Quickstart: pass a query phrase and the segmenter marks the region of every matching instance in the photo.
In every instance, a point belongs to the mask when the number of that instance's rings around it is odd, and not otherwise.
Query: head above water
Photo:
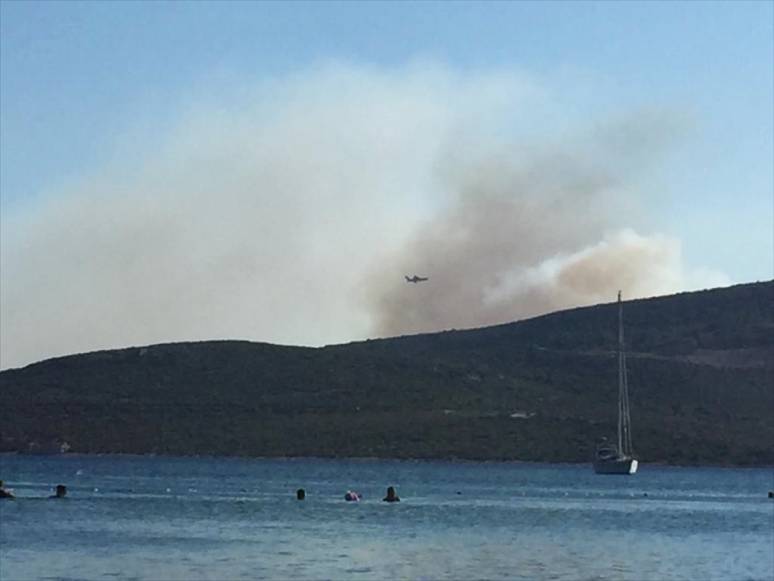
[[[385,498],[383,500],[388,502],[392,502],[400,500],[397,496],[395,489],[393,486],[391,486],[387,488],[387,494]]]

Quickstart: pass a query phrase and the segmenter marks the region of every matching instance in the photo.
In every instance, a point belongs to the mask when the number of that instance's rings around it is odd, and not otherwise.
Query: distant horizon
[[[67,441],[70,451],[268,456],[449,457],[589,462],[595,441],[615,433],[621,383],[620,370],[627,369],[634,448],[643,463],[764,465],[774,461],[774,449],[761,444],[774,436],[769,410],[774,401],[771,379],[774,349],[769,336],[774,319],[773,281],[632,302],[624,307],[626,367],[618,357],[618,307],[615,303],[571,310],[494,327],[395,338],[313,349],[236,341],[180,343],[77,355],[0,373],[0,387],[8,404],[0,408],[0,451],[25,452],[47,441]]]
[[[616,299],[612,301],[564,308],[556,311],[547,312],[529,317],[478,327],[442,329],[394,336],[370,337],[337,343],[333,343],[321,345],[311,345],[276,343],[254,339],[237,338],[181,339],[155,343],[119,346],[100,348],[88,351],[65,353],[30,362],[17,366],[0,369],[1,372],[19,369],[51,360],[111,351],[118,351],[149,348],[168,345],[211,343],[246,343],[290,348],[317,349],[374,341],[390,340],[421,335],[431,335],[452,332],[465,332],[518,323],[529,320],[580,309],[588,309],[616,303]],[[665,295],[627,299],[622,295],[622,303],[647,301],[681,295],[718,291],[740,286],[745,286],[774,283],[774,279],[770,280],[736,283],[727,286],[687,291],[682,291]]]

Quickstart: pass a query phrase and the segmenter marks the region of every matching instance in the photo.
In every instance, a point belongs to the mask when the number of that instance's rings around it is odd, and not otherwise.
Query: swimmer
[[[360,496],[357,492],[351,491],[348,490],[345,495],[344,497],[345,501],[352,502],[356,502],[360,500]]]
[[[297,500],[304,500],[305,498],[305,490],[302,488],[301,488],[297,490],[296,494]]]
[[[400,499],[396,494],[394,487],[390,486],[387,490],[387,496],[382,500],[385,502],[400,502]]]
[[[56,486],[56,491],[55,495],[49,497],[49,498],[54,499],[58,499],[65,498],[67,493],[67,489],[66,486],[60,484]]]
[[[11,491],[5,489],[2,480],[0,480],[0,499],[6,498],[9,499],[14,499],[15,497]]]

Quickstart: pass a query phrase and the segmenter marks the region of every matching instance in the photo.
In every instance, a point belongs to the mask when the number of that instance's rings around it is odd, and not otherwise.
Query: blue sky
[[[517,75],[550,101],[550,107],[531,97],[535,114],[499,128],[506,138],[517,143],[524,135],[562,142],[566,128],[603,124],[648,111],[674,125],[676,136],[630,180],[640,203],[648,206],[647,225],[636,225],[678,239],[685,267],[722,273],[730,283],[772,278],[774,196],[774,2],[437,2],[250,3],[246,2],[1,2],[0,9],[0,203],[7,228],[30,229],[35,215],[56,201],[67,203],[94,175],[124,175],[139,169],[145,156],[156,156],[180,135],[180,126],[203,110],[231,116],[268,83],[289,84],[332,65],[372,72],[381,84],[390,76],[414,75],[419,62],[471,80],[492,73]]]
[[[771,217],[772,161],[773,42],[772,2],[660,2],[377,3],[276,3],[2,2],[0,113],[2,117],[1,189],[4,206],[31,197],[104,161],[114,144],[113,136],[140,119],[150,124],[163,123],[196,87],[220,76],[257,78],[302,70],[328,58],[387,67],[400,66],[415,58],[431,58],[464,69],[515,67],[560,83],[565,75],[600,84],[600,90],[582,86],[566,97],[570,106],[598,111],[653,104],[685,107],[696,114],[702,136],[692,149],[713,166],[703,178],[690,172],[670,176],[669,189],[693,190],[668,202],[676,214],[697,213],[696,223],[674,224],[696,237],[716,216],[696,204],[698,199],[711,199],[711,209],[735,222],[752,219],[759,231]],[[765,266],[715,247],[736,279],[764,278],[771,274],[771,259]],[[757,208],[747,218],[736,209],[741,197]],[[757,245],[771,242],[770,235],[750,242]]]

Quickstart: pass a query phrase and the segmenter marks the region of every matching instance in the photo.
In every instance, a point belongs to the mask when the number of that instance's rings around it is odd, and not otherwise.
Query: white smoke
[[[550,96],[534,82],[512,73],[460,73],[421,63],[394,72],[336,65],[254,86],[244,98],[190,104],[173,131],[161,140],[127,146],[129,155],[61,190],[50,192],[34,207],[3,214],[0,271],[0,367],[6,368],[61,354],[167,341],[237,338],[281,343],[317,345],[371,336],[501,322],[555,308],[614,298],[609,289],[630,288],[629,294],[670,292],[724,280],[714,275],[693,281],[680,261],[679,241],[620,230],[633,226],[630,209],[636,194],[623,186],[629,171],[618,170],[649,152],[627,152],[631,127],[619,124],[615,153],[605,139],[585,139],[558,147],[534,137],[533,114],[550,109]],[[431,284],[408,288],[401,276],[415,272],[432,274]]]
[[[625,229],[604,236],[602,241],[568,255],[558,255],[541,262],[537,266],[517,269],[504,275],[496,286],[484,290],[483,305],[485,309],[509,308],[520,316],[534,315],[572,305],[589,305],[613,301],[618,290],[625,289],[628,298],[653,296],[661,294],[681,291],[686,288],[712,287],[730,284],[724,275],[710,271],[686,271],[682,263],[680,242],[676,239],[661,235],[642,236],[630,229]],[[524,304],[525,297],[530,297],[534,303]]]

